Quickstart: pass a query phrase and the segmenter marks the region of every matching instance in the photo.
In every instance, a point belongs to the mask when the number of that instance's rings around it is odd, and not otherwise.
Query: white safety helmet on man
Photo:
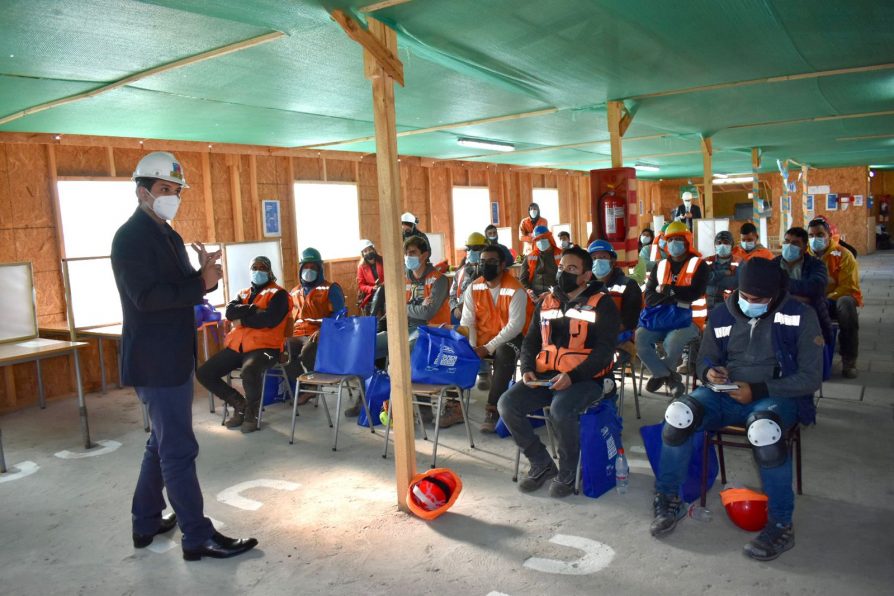
[[[418,222],[417,218],[410,212],[406,212],[401,215],[401,223],[404,223],[414,225]]]
[[[138,163],[131,179],[135,181],[140,178],[149,178],[162,180],[178,184],[183,188],[190,188],[186,182],[181,164],[173,154],[161,151],[156,151],[144,156]]]

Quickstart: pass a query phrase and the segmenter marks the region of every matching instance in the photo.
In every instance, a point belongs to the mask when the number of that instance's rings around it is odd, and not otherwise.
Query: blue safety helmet
[[[617,259],[617,254],[611,244],[605,240],[599,239],[594,241],[588,246],[587,250],[590,255],[596,252],[600,252],[604,251],[609,253],[613,259]]]
[[[550,231],[548,227],[541,225],[540,226],[536,226],[533,231],[533,234],[535,237],[543,235],[550,233]]]

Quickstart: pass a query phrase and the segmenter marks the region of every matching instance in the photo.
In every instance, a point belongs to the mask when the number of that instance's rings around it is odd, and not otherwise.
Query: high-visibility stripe
[[[686,267],[686,271],[689,275],[693,274],[698,264],[699,259],[697,257],[693,257],[688,260]]]
[[[777,312],[774,317],[774,323],[780,324],[788,326],[798,327],[800,324],[800,315],[787,315],[780,312]]]
[[[477,284],[473,284],[471,288],[475,291],[481,291],[489,289],[486,283],[479,283]]]
[[[596,312],[591,310],[587,311],[583,311],[579,309],[570,309],[565,312],[565,316],[569,318],[581,320],[591,323],[596,323]]]
[[[719,339],[730,336],[732,325],[728,326],[714,328],[715,337]]]
[[[512,288],[500,288],[499,295],[504,296],[514,296],[514,294],[519,290]],[[486,288],[486,283],[485,286]]]
[[[542,311],[540,315],[541,320],[552,320],[562,318],[565,316],[560,309],[552,309],[550,310]]]
[[[611,293],[623,294],[626,289],[626,285],[617,284],[608,288],[608,291]]]

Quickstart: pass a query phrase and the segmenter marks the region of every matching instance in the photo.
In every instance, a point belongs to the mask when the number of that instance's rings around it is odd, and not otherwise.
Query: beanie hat
[[[739,280],[739,289],[749,294],[763,298],[775,297],[783,286],[782,271],[778,265],[767,259],[756,257],[747,261],[740,266],[738,274]]]
[[[716,234],[714,239],[715,243],[719,241],[724,241],[728,242],[732,245],[733,239],[732,234],[728,231],[721,231]]]

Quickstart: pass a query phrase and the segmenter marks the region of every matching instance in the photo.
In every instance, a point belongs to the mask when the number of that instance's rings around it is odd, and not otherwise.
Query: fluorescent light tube
[[[638,171],[651,172],[657,172],[661,170],[658,166],[645,164],[635,164],[634,168]]]
[[[457,143],[462,146],[480,149],[508,152],[514,151],[515,147],[513,144],[495,141],[490,141],[468,138],[458,138]]]
[[[746,183],[750,183],[754,180],[752,176],[744,176],[740,177],[735,177],[715,178],[713,183],[717,185],[729,184]]]

